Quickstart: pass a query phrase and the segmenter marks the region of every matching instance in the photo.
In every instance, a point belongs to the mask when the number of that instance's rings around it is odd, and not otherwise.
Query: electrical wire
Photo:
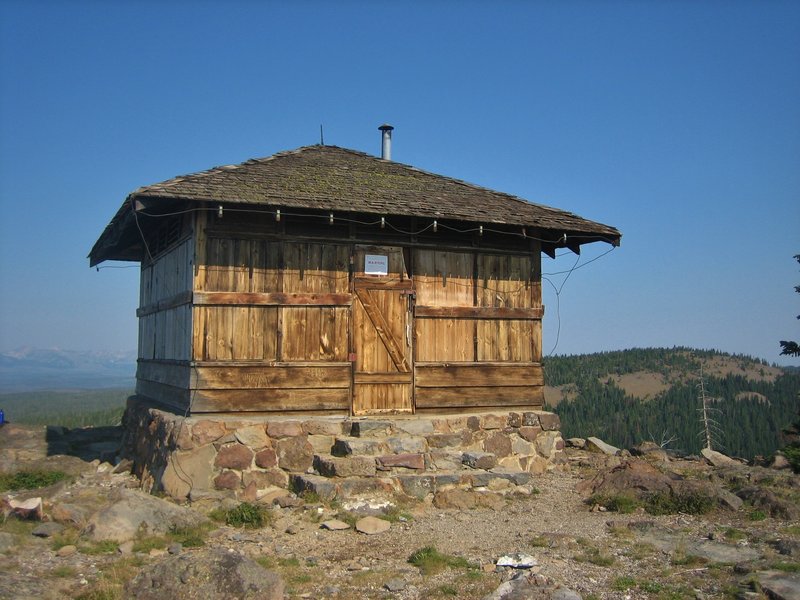
[[[525,232],[512,232],[494,229],[489,227],[473,227],[461,229],[437,222],[437,226],[450,231],[463,234],[467,233],[484,232],[523,238],[546,243],[554,243],[560,240],[547,239],[533,236]],[[434,227],[433,222],[416,231],[405,230],[393,225],[385,218],[372,221],[363,221],[347,217],[337,216],[335,220],[342,222],[368,226],[377,225],[384,225],[397,232],[406,235],[418,235],[427,231]],[[137,211],[141,215],[153,218],[160,218],[180,215],[195,212],[217,212],[219,207],[194,207],[183,210],[166,213],[151,213],[143,211]],[[277,216],[277,211],[240,208],[224,208],[224,212],[258,214]],[[318,218],[327,220],[331,219],[331,213],[317,215],[300,213],[280,212],[280,217]],[[571,234],[570,239],[599,239],[596,235]],[[598,241],[614,242],[610,239],[606,239],[601,236]]]

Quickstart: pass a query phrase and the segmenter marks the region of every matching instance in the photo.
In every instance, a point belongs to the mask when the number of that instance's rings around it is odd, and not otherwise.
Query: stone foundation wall
[[[164,492],[176,499],[198,500],[210,496],[230,495],[246,501],[267,501],[288,489],[313,492],[325,499],[398,494],[424,499],[437,491],[455,487],[502,489],[527,484],[533,474],[539,474],[565,463],[558,416],[544,411],[489,413],[433,417],[350,418],[332,417],[184,417],[156,409],[133,397],[122,420],[125,427],[124,455],[132,461],[143,488],[151,492]]]

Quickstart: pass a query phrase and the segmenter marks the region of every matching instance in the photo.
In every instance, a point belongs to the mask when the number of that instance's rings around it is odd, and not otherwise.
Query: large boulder
[[[702,448],[701,454],[709,464],[716,467],[741,466],[741,463],[732,458],[731,458],[726,455],[708,448]]]
[[[620,449],[607,443],[596,437],[587,437],[585,444],[585,449],[591,452],[612,456],[619,455]]]
[[[172,528],[194,527],[207,522],[206,517],[190,509],[179,506],[142,492],[123,488],[117,491],[111,504],[90,516],[87,528],[91,538],[97,541],[109,540],[121,543],[132,539],[139,533],[158,535],[165,534]]]
[[[768,513],[771,517],[785,520],[796,521],[800,520],[800,507],[794,502],[790,500],[782,498],[773,491],[765,487],[757,486],[748,486],[737,491],[736,494],[739,498],[748,502],[754,507],[763,510]]]
[[[611,469],[598,472],[592,479],[582,482],[578,487],[578,491],[586,496],[597,495],[607,496],[622,495],[629,495],[640,497],[656,493],[677,493],[683,485],[683,478],[673,473],[664,473],[644,460],[629,460]]]
[[[145,568],[125,586],[125,597],[143,600],[218,600],[237,599],[284,600],[284,583],[277,574],[264,568],[254,561],[233,552],[217,549],[203,553],[183,554],[168,558]]]

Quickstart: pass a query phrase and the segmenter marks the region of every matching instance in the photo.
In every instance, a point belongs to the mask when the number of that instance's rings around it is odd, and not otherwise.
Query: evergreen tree
[[[793,341],[779,341],[782,348],[781,354],[784,355],[796,356],[800,356],[800,346],[797,342]],[[795,291],[800,294],[800,285],[795,287]],[[800,263],[800,254],[793,256]],[[800,319],[800,315],[798,315],[797,319]]]

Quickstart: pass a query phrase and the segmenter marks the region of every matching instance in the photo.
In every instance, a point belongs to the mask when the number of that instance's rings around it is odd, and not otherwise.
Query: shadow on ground
[[[122,426],[111,426],[68,429],[60,426],[47,426],[45,436],[48,456],[59,455],[74,456],[88,462],[95,460],[114,463],[120,450],[123,431]]]

